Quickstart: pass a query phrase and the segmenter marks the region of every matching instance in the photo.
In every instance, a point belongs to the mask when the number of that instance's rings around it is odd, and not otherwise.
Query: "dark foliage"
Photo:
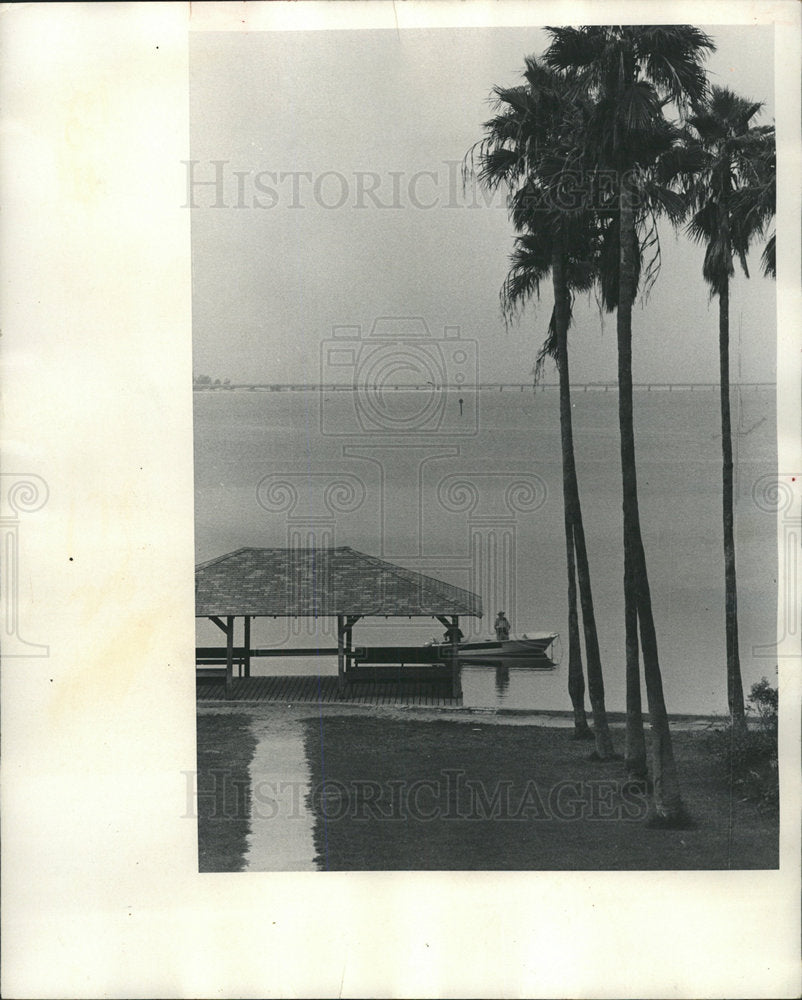
[[[711,749],[724,766],[727,779],[739,798],[755,803],[760,810],[777,811],[779,804],[778,758],[778,690],[764,677],[760,682],[753,684],[748,701],[752,716],[749,727],[743,733],[731,726],[713,731],[709,738]]]

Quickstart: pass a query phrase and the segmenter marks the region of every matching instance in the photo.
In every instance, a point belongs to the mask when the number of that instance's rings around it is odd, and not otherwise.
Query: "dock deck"
[[[456,708],[462,707],[462,699],[452,697],[450,682],[437,679],[418,679],[367,681],[352,681],[341,695],[338,691],[338,680],[336,676],[261,676],[236,678],[227,704],[234,702],[289,704],[311,704],[377,705]],[[225,680],[221,678],[205,678],[196,682],[196,698],[199,703],[226,701]]]

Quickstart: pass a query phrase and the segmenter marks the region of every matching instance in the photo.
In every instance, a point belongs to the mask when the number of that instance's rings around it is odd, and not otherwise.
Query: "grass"
[[[425,720],[352,713],[300,720],[310,777],[307,802],[314,815],[315,864],[322,870],[685,870],[777,868],[779,861],[778,817],[745,800],[704,731],[674,731],[673,740],[684,801],[694,826],[684,830],[650,827],[646,795],[625,781],[622,761],[591,761],[592,744],[572,740],[569,728],[440,719]],[[203,713],[198,716],[198,835],[200,872],[241,871],[247,854],[251,800],[248,768],[256,746],[249,713]],[[623,751],[623,730],[614,729],[617,750]]]
[[[705,733],[675,732],[674,745],[685,804],[694,824],[689,830],[650,828],[644,791],[625,782],[621,761],[590,761],[588,744],[571,740],[570,731],[544,727],[385,719],[366,717],[325,717],[322,746],[319,719],[307,722],[306,749],[312,775],[309,803],[316,816],[314,832],[318,867],[330,870],[602,870],[776,868],[779,862],[777,820],[735,797],[716,758],[705,745]]]
[[[200,872],[239,871],[243,868],[250,828],[251,794],[248,767],[257,743],[251,732],[249,715],[203,713],[197,717],[197,765],[198,860]]]

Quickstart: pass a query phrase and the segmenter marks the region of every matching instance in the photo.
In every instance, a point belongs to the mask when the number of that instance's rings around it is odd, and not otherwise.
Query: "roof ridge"
[[[336,551],[346,549],[357,552],[349,546],[319,546],[246,546],[234,551],[236,552],[247,551],[245,550],[263,552],[267,551],[286,552],[303,551],[307,552],[314,551]],[[236,554],[233,552],[228,555]]]
[[[244,546],[237,549],[206,561],[196,565],[196,571],[199,569],[205,569],[229,558],[239,554],[244,551],[246,551],[251,547]]]

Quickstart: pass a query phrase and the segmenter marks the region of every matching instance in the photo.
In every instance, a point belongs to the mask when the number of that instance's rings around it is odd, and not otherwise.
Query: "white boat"
[[[475,640],[460,642],[458,655],[459,661],[470,661],[490,663],[497,663],[501,661],[523,661],[548,658],[553,643],[559,638],[558,633],[548,632],[529,632],[515,635],[503,641],[491,637]],[[428,644],[447,645],[447,643],[432,643]]]
[[[558,637],[558,633],[544,632],[530,632],[512,636],[505,640],[489,638],[459,643],[459,658],[467,660],[497,659],[510,660],[541,658],[547,656],[551,646]]]

